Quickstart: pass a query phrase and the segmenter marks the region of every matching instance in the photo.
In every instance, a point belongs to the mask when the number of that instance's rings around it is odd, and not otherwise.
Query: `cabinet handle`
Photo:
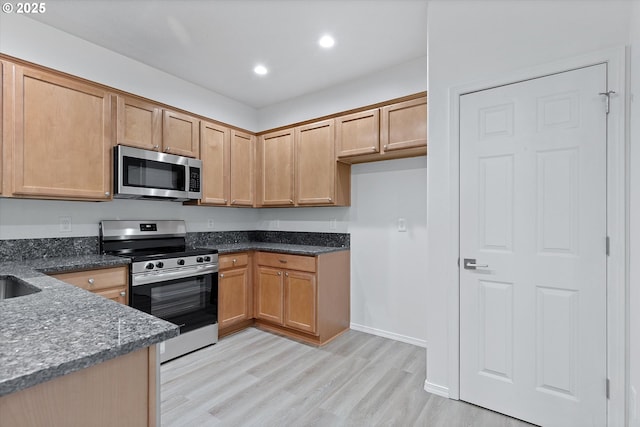
[[[89,278],[88,281],[89,285],[93,285],[95,281],[93,278]]]
[[[126,292],[125,291],[121,291],[120,294],[120,296],[124,297],[126,296]]]
[[[281,272],[277,272],[277,275],[280,276],[283,274]]]
[[[289,275],[289,273],[287,272],[285,272],[285,276],[288,277]]]
[[[280,259],[279,262],[281,263],[285,263],[285,265],[288,261],[284,259]]]
[[[224,273],[221,273],[220,276],[220,278],[224,278]]]
[[[110,192],[106,192],[104,193],[106,197],[109,197],[110,196]]]

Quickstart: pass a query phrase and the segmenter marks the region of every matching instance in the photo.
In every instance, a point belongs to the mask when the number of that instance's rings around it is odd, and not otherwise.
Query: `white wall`
[[[609,47],[625,45],[629,34],[629,16],[633,3],[628,1],[545,1],[525,0],[516,2],[498,1],[442,1],[432,0],[429,5],[428,21],[429,61],[429,137],[427,213],[428,250],[427,297],[426,301],[427,323],[427,386],[445,395],[457,385],[451,383],[452,374],[448,370],[450,351],[449,345],[452,332],[447,329],[448,309],[453,303],[453,291],[457,285],[457,254],[452,253],[452,235],[457,226],[457,212],[452,212],[452,194],[450,170],[450,116],[449,91],[455,87],[481,81],[492,80],[514,71]]]
[[[109,202],[81,202],[0,198],[0,240],[29,238],[98,236],[98,221],[110,219],[185,219],[188,232],[205,231],[254,230],[260,212],[253,209],[184,206],[180,203],[165,201],[117,200]],[[60,217],[71,217],[72,227],[71,232],[60,232]],[[209,228],[209,219],[213,219],[213,228]]]
[[[629,412],[630,426],[640,427],[640,271],[640,223],[638,219],[640,215],[640,2],[635,2],[630,20],[632,26],[630,30],[631,58],[631,90],[633,98],[630,109],[630,215],[630,261],[629,282],[630,286],[629,305],[630,369],[630,399]]]
[[[148,66],[137,61],[83,40],[49,26],[17,14],[0,13],[0,53],[12,56],[75,75],[160,102],[252,131],[257,130],[257,111],[253,108]]]
[[[258,113],[258,126],[261,131],[311,119],[392,99],[420,92],[427,90],[427,60],[425,51],[425,56],[362,77],[321,91],[309,94],[260,109]]]
[[[350,208],[261,209],[259,229],[330,232],[349,232],[351,239],[351,316],[352,328],[424,346],[426,335],[426,314],[424,308],[426,297],[426,268],[424,262],[427,244],[426,229],[427,194],[426,187],[426,157],[421,157],[352,166],[352,202]],[[404,218],[407,226],[407,232],[398,232],[398,218]],[[336,221],[336,229],[331,228],[331,220]]]

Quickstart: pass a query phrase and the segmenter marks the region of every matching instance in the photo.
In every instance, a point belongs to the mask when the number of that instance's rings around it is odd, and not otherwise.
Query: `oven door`
[[[218,275],[217,271],[211,271],[205,272],[199,271],[195,274],[187,272],[168,272],[132,275],[130,306],[175,324],[179,326],[181,334],[186,332],[217,323],[217,309]]]

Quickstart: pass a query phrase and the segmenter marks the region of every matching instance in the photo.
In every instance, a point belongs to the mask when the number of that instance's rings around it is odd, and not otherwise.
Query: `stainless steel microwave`
[[[165,199],[179,201],[202,199],[201,182],[202,164],[201,160],[159,152],[118,145],[114,147],[114,197],[119,198],[146,199]]]

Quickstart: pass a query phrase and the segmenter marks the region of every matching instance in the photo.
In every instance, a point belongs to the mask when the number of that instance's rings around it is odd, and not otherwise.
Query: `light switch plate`
[[[398,217],[397,224],[398,232],[406,232],[407,230],[407,228],[406,219],[401,217],[399,219]]]

